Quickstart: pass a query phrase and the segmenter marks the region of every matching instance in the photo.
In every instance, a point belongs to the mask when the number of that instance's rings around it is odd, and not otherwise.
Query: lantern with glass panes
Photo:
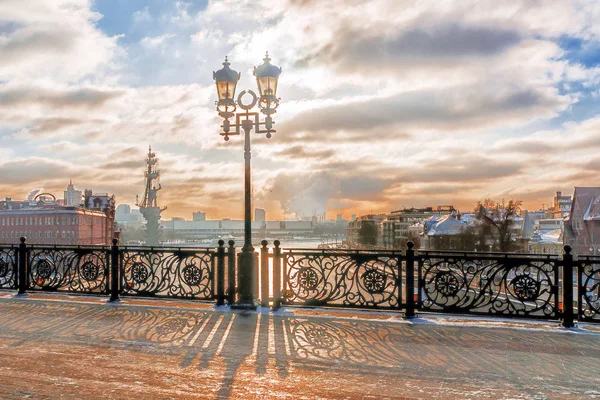
[[[273,121],[271,115],[275,113],[280,99],[276,97],[278,80],[282,69],[271,64],[267,53],[261,65],[254,68],[253,72],[256,77],[260,98],[251,90],[241,92],[235,101],[236,87],[241,74],[230,68],[227,56],[222,69],[213,73],[219,99],[216,103],[219,115],[224,119],[221,134],[225,140],[229,140],[229,136],[240,134],[241,125],[244,120],[252,122],[247,124],[258,133],[266,133],[266,137],[270,138],[273,131]],[[257,104],[260,112],[266,115],[264,122],[260,122],[258,113],[249,111]],[[242,99],[247,94],[251,100],[245,104]],[[237,107],[245,111],[236,114]],[[232,117],[236,118],[235,123],[229,122]]]

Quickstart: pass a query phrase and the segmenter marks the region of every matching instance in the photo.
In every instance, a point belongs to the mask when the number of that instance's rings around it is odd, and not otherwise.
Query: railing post
[[[405,318],[414,318],[415,316],[414,284],[415,277],[414,270],[414,243],[410,241],[407,242],[406,259],[406,307]]]
[[[268,244],[267,240],[262,240],[261,243],[262,246],[260,250],[260,266],[261,302],[261,307],[268,307],[269,299],[269,276],[268,263],[269,253]]]
[[[119,252],[118,242],[118,238],[113,238],[110,253],[111,255],[110,260],[110,297],[109,302],[119,302],[120,284]]]
[[[272,243],[274,244],[273,253],[273,309],[279,309],[281,306],[281,292],[282,288],[281,277],[281,254],[280,241],[276,240]]]
[[[581,321],[583,316],[583,296],[584,292],[583,285],[583,277],[582,264],[578,261],[577,268],[577,317],[577,321]]]
[[[397,275],[397,286],[398,306],[397,304],[398,309],[402,309],[404,305],[403,300],[403,284],[402,280],[403,274],[403,267],[402,261],[403,263],[403,257],[401,253],[400,253],[397,258],[397,266],[398,270]]]
[[[235,275],[235,246],[234,248],[235,243],[233,240],[229,240],[228,245],[229,243],[228,254],[228,276],[227,295],[227,299],[229,306],[235,302],[235,284],[236,280]]]
[[[217,306],[221,306],[225,304],[225,281],[224,277],[225,271],[225,252],[224,243],[223,239],[218,241],[217,258]]]
[[[571,253],[572,248],[568,245],[564,245],[563,266],[562,282],[563,296],[563,319],[562,323],[563,327],[568,328],[574,327],[573,298],[573,272],[574,268],[573,264],[573,256]]]
[[[21,237],[19,246],[18,251],[18,295],[25,295],[28,284],[27,258],[26,237]]]

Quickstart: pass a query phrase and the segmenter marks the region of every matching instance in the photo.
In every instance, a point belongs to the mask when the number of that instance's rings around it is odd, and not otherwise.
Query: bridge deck
[[[530,398],[559,397],[563,399],[600,396],[600,337],[597,326],[570,331],[559,328],[557,324],[439,317],[425,317],[409,321],[387,314],[291,309],[275,313],[233,313],[204,303],[131,300],[119,305],[105,304],[104,299],[35,294],[22,299],[5,292],[0,297],[0,398],[140,398],[254,398],[277,397],[294,399],[307,398]]]

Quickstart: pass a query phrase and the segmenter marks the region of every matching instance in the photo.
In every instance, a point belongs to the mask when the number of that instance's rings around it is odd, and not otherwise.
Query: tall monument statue
[[[158,245],[159,227],[160,214],[167,207],[159,207],[158,203],[157,192],[162,188],[159,180],[160,172],[158,169],[158,159],[149,146],[148,156],[146,160],[147,168],[145,172],[145,178],[146,182],[145,191],[141,202],[137,199],[136,204],[139,208],[141,213],[146,221],[146,245],[153,246]]]

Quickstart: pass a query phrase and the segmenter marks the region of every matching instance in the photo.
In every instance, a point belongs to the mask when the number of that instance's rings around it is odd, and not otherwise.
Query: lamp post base
[[[255,268],[257,264],[257,254],[251,246],[250,246],[243,249],[238,255],[238,298],[236,302],[229,307],[232,309],[255,310],[260,304],[256,297],[256,277],[257,279]]]
[[[235,310],[250,310],[255,311],[260,305],[258,301],[256,300],[251,300],[249,301],[239,301],[235,303],[230,306],[230,309]]]

